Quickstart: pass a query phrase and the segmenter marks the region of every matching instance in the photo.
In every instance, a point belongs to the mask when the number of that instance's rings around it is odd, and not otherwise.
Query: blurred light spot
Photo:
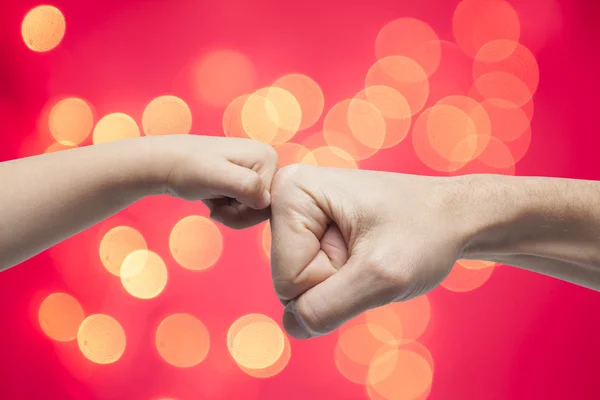
[[[59,143],[69,146],[74,146],[79,144],[85,140],[92,130],[94,121],[93,113],[91,108],[84,100],[77,98],[67,98],[56,103],[50,112],[49,117],[49,129],[52,135]]]
[[[122,284],[128,293],[137,298],[144,299],[148,299],[156,297],[162,292],[166,285],[168,277],[167,269],[165,264],[161,257],[155,253],[147,250],[136,250],[127,256],[123,262],[120,273]]]
[[[439,38],[433,29],[426,23],[417,19],[411,18],[401,18],[392,21],[385,25],[380,31],[376,39],[376,55],[378,59],[396,55],[409,57],[419,63],[429,76],[438,68],[440,62],[441,52]]]
[[[47,147],[44,153],[49,153],[56,152],[64,150],[71,149],[76,147],[78,146],[72,146],[66,145],[56,142]]]
[[[431,311],[429,299],[426,295],[422,295],[407,301],[396,302],[365,312],[366,320],[369,325],[373,324],[384,328],[393,335],[398,343],[403,343],[416,340],[424,333],[429,323]]]
[[[458,264],[467,269],[481,269],[486,268],[493,267],[497,264],[496,263],[487,261],[479,260],[458,260]]]
[[[307,76],[302,74],[288,74],[276,80],[273,86],[284,89],[293,95],[300,105],[301,111],[301,121],[298,130],[304,130],[314,125],[320,118],[323,112],[324,106],[324,96],[321,88],[314,80]]]
[[[453,16],[452,25],[454,37],[457,43],[463,50],[467,54],[473,58],[483,45],[491,41],[503,39],[510,40],[515,42],[519,41],[520,35],[520,24],[518,16],[516,12],[510,4],[503,0],[463,0],[457,7]]]
[[[342,150],[350,155],[352,159],[359,160],[363,160],[372,156],[378,151],[377,146],[368,146],[361,142],[354,133],[350,125],[350,107],[354,100],[348,99],[334,105],[327,113],[324,120],[323,129],[323,135],[328,145]],[[371,143],[382,145],[385,137],[385,122],[380,114],[378,119],[376,114],[372,113],[372,116],[367,115],[365,120],[363,126],[368,126],[369,122],[374,122],[375,126],[379,125],[379,128],[374,131],[372,137],[368,141]],[[355,129],[361,129],[360,120],[360,115],[357,115],[357,107],[354,107],[354,115]],[[361,103],[365,103],[361,99]],[[375,107],[371,106],[372,110]],[[364,132],[359,133],[364,135]],[[372,118],[373,121],[368,120]]]
[[[491,123],[492,136],[504,142],[509,142],[517,139],[524,134],[530,129],[530,122],[527,116],[523,110],[515,104],[505,100],[499,99],[486,100],[481,103],[489,116]]]
[[[481,162],[493,168],[500,169],[508,168],[516,164],[514,157],[509,147],[501,141],[495,138],[491,138],[489,144],[479,158]]]
[[[108,271],[115,276],[120,276],[121,267],[123,262],[128,255],[137,250],[146,250],[147,246],[146,242],[142,234],[133,228],[126,226],[117,226],[106,233],[103,237],[100,244],[99,251],[100,260]]]
[[[64,342],[74,340],[77,336],[77,332],[80,325],[84,319],[84,312],[79,302],[73,297],[65,293],[53,293],[44,299],[40,306],[38,314],[39,323],[42,330],[48,337],[56,341]]]
[[[368,101],[355,98],[351,100],[348,109],[348,125],[354,137],[362,144],[377,150],[381,149],[386,135],[386,124],[383,116],[379,110],[372,104]]]
[[[482,162],[483,155],[480,155],[479,157],[455,170],[449,171],[449,175],[454,176],[470,174],[486,174],[509,175],[515,175],[515,166],[514,164],[504,168],[494,168]],[[490,141],[495,143],[489,147],[493,152],[496,145],[502,147],[502,142],[492,137],[491,136]],[[509,164],[510,160],[514,160],[512,156],[505,151],[499,152],[506,157],[506,161],[501,164]]]
[[[296,134],[299,128],[302,115],[300,105],[293,95],[286,90],[278,87],[270,87],[260,89],[251,95],[246,101],[242,109],[242,122],[244,129],[248,136],[256,140],[273,145],[277,145],[286,142]]]
[[[535,57],[528,48],[519,43],[508,40],[495,40],[482,46],[476,55],[473,67],[473,77],[475,81],[481,76],[491,72],[505,72],[518,78],[528,87],[529,93],[533,95],[537,90],[539,83],[539,67]]]
[[[149,135],[186,134],[190,132],[192,125],[192,114],[187,104],[181,99],[175,96],[167,95],[154,98],[146,107],[142,116],[142,125],[144,132]]]
[[[223,244],[222,234],[216,224],[209,219],[201,216],[189,216],[180,220],[174,227],[171,232],[169,242],[170,249],[174,259],[184,268],[192,270],[203,270],[209,268],[215,264],[221,255]]]
[[[410,107],[411,115],[415,115],[422,110],[429,96],[429,83],[427,75],[423,69],[417,62],[410,58],[402,56],[391,56],[380,59],[369,70],[366,77],[366,87],[373,86],[387,86],[396,90],[404,96]]]
[[[325,138],[324,132],[317,132],[310,135],[303,140],[302,140],[301,144],[305,147],[310,150],[314,150],[321,147],[325,147],[329,146]]]
[[[389,305],[382,306],[366,311],[365,316],[368,328],[373,336],[383,343],[392,344],[401,343],[403,340],[403,326],[402,321],[400,318]]]
[[[390,148],[395,146],[404,140],[410,128],[412,121],[410,107],[405,97],[398,91],[390,87],[378,85],[379,86],[371,86],[364,89],[356,95],[354,99],[367,101],[377,109],[381,115],[385,123],[383,143],[378,145],[379,149]],[[374,137],[378,136],[371,133]],[[352,102],[350,107],[352,109]]]
[[[243,106],[241,116],[243,129],[250,138],[265,143],[269,144],[273,142],[278,134],[279,126],[279,115],[275,104],[269,99],[264,91],[254,93],[247,98]]]
[[[532,93],[522,80],[511,74],[504,72],[489,72],[478,77],[474,84],[474,89],[485,99],[501,99],[509,101],[520,107],[528,103],[532,98]]]
[[[357,169],[358,165],[350,155],[343,150],[333,147],[322,147],[311,151],[302,161],[302,163],[314,166],[336,168],[348,168]]]
[[[117,320],[107,315],[101,314],[95,314],[89,316],[84,320],[79,328],[77,336],[78,345],[83,355],[91,361],[98,364],[108,364],[113,363],[120,359],[124,352],[126,347],[126,338],[124,330]]]
[[[440,105],[446,105],[456,107],[465,113],[473,124],[476,132],[472,135],[467,135],[460,138],[449,146],[445,147],[447,153],[443,152],[439,153],[450,161],[467,162],[479,156],[485,149],[489,141],[491,134],[491,121],[486,109],[479,103],[475,100],[466,96],[454,95],[440,99],[437,104]]]
[[[240,365],[240,369],[250,376],[257,378],[269,378],[274,376],[280,373],[287,365],[291,357],[291,346],[287,337],[284,334],[284,348],[281,356],[271,365],[265,368],[259,369],[254,369],[246,368]]]
[[[271,229],[270,224],[269,222],[265,222],[263,227],[261,231],[261,238],[262,248],[264,253],[266,257],[270,260],[271,254],[271,247],[272,243],[271,234]]]
[[[395,349],[395,339],[391,332],[378,325],[372,324],[368,324],[353,324],[348,328],[341,330],[335,350],[334,357],[337,368],[344,377],[352,382],[359,384],[366,384],[369,366],[375,356],[383,348],[388,349]]]
[[[197,91],[204,102],[216,106],[225,106],[236,97],[251,91],[256,78],[255,70],[250,60],[244,55],[236,51],[230,50],[219,50],[206,55],[199,63],[196,70],[195,81]]]
[[[264,369],[273,365],[282,357],[285,345],[285,337],[280,327],[270,318],[261,314],[250,314],[242,317],[235,321],[230,328],[227,335],[227,341],[229,352],[237,364],[241,367],[248,369]]]
[[[482,269],[468,269],[457,263],[452,269],[450,273],[441,284],[445,288],[454,292],[468,292],[480,287],[486,282],[488,281],[495,267],[491,267]]]
[[[55,7],[47,5],[42,5],[34,8],[27,13],[22,23],[21,30],[23,39],[28,48],[36,52],[45,52],[54,49],[62,40],[65,34],[66,25],[64,15]]]
[[[288,142],[274,147],[278,155],[279,169],[289,165],[301,163],[304,158],[310,153],[310,150],[304,146],[296,143],[292,143]]]
[[[224,134],[229,137],[245,138],[249,138],[249,137],[244,128],[242,118],[242,110],[246,102],[250,95],[245,94],[238,97],[231,101],[223,113],[223,122],[222,120]]]
[[[429,108],[419,115],[414,124],[412,133],[413,147],[418,158],[428,167],[436,171],[447,172],[456,171],[466,164],[464,162],[452,162],[442,156],[433,148],[429,139],[429,134],[428,123],[432,108]],[[463,142],[466,143],[472,143],[471,138]],[[462,147],[458,148],[463,152],[462,151]]]
[[[161,357],[168,363],[176,367],[185,368],[192,367],[202,362],[207,356],[210,346],[210,339],[208,330],[203,323],[196,318],[188,314],[174,314],[165,318],[159,325],[156,332],[156,347]]]
[[[93,132],[93,143],[98,144],[129,138],[139,137],[140,133],[139,129],[134,119],[127,115],[122,113],[113,113],[105,116],[98,121]]]
[[[369,369],[367,391],[371,399],[403,399],[412,400],[421,399],[424,394],[430,389],[433,379],[433,372],[429,364],[425,358],[418,353],[405,349],[392,349],[394,350],[381,351],[371,364]]]
[[[467,162],[471,160],[477,150],[477,141],[466,141],[465,139],[477,135],[476,128],[472,120],[467,113],[458,108],[451,105],[439,104],[435,104],[429,111],[427,122],[427,133],[429,141],[432,147],[439,155],[452,162]],[[460,151],[456,151],[457,147],[462,143],[468,144],[460,147]]]

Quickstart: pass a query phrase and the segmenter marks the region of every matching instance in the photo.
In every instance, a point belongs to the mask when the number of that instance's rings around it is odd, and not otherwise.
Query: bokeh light
[[[513,7],[507,2],[503,0],[463,0],[458,5],[454,13],[452,23],[453,34],[457,44],[462,48],[465,53],[473,58],[484,44],[495,40],[509,40],[514,42],[518,42],[520,38],[520,22],[517,14]]]
[[[532,98],[533,93],[529,89],[526,84],[517,77],[509,73],[501,71],[496,71],[483,74],[476,79],[472,88],[485,99],[501,99],[509,101],[520,107],[526,105]]]
[[[227,338],[227,343],[230,354],[236,363],[241,367],[248,369],[264,369],[273,365],[282,357],[285,345],[285,338],[283,332],[277,323],[267,316],[260,314],[250,314],[237,319],[231,326],[228,331]]]
[[[91,361],[98,364],[110,364],[119,360],[125,351],[126,347],[126,337],[125,332],[119,322],[112,317],[104,314],[94,314],[87,317],[80,325],[77,335],[77,339],[78,345],[83,355]]]
[[[142,126],[146,135],[186,134],[191,131],[192,123],[192,115],[189,107],[186,102],[178,97],[170,95],[165,95],[153,99],[146,107],[142,116]]]
[[[310,153],[306,155],[302,161],[302,163],[315,166],[334,168],[344,168],[357,169],[358,166],[355,160],[347,153],[343,150],[335,147],[327,146],[329,147],[321,147],[311,151]]]
[[[100,243],[99,250],[100,259],[105,268],[112,274],[116,276],[120,276],[121,267],[123,262],[127,256],[137,250],[147,250],[147,246],[146,241],[141,233],[132,227],[126,226],[117,226],[108,231],[103,237]]]
[[[65,98],[56,103],[52,108],[49,115],[49,128],[50,132],[56,141],[67,146],[74,146],[79,144],[85,140],[92,130],[94,122],[94,116],[91,107],[83,100],[79,98]]]
[[[386,400],[401,399],[420,400],[425,395],[432,385],[433,377],[433,371],[427,360],[421,355],[416,352],[406,349],[399,348],[389,350],[385,349],[379,352],[370,366],[368,374],[368,382],[367,389],[370,399],[375,400]]]
[[[441,51],[439,39],[434,30],[426,23],[417,19],[411,18],[399,18],[388,23],[381,29],[376,39],[376,55],[378,59],[396,55],[409,57],[419,63],[428,75],[433,74],[440,64]]]
[[[422,295],[407,301],[394,302],[384,306],[370,310],[365,313],[366,321],[368,326],[376,325],[383,328],[394,336],[395,341],[403,343],[417,340],[425,331],[428,325],[431,315],[431,306],[427,295]]]
[[[492,133],[494,137],[504,142],[514,141],[526,133],[530,128],[530,121],[524,110],[515,104],[509,101],[501,99],[491,99],[485,100],[481,103],[490,119]]]
[[[459,263],[456,263],[449,274],[440,285],[443,287],[454,292],[467,292],[479,288],[489,280],[493,272],[496,267],[492,266],[485,268],[476,269],[466,268]]]
[[[71,146],[56,142],[48,146],[44,152],[45,153],[50,153],[70,149],[77,147],[78,146]]]
[[[323,125],[323,135],[328,146],[334,147],[342,150],[350,155],[353,160],[364,160],[374,155],[383,144],[385,137],[385,121],[377,109],[369,103],[363,100],[355,100],[361,104],[352,108],[354,130],[358,131],[360,135],[355,135],[350,123],[351,105],[356,101],[353,99],[346,99],[334,105],[326,114]],[[361,105],[364,105],[363,109],[367,111],[362,120],[360,112]],[[360,136],[373,146],[369,146],[361,142]],[[376,128],[370,133],[368,129],[371,123]]]
[[[470,269],[481,269],[495,266],[497,264],[494,262],[479,260],[457,260],[458,264],[465,268]]]
[[[74,340],[77,336],[77,332],[85,316],[83,309],[79,302],[71,295],[59,292],[57,293],[52,293],[43,300],[39,307],[38,318],[41,329],[48,337],[56,341],[64,342]]]
[[[187,368],[195,366],[201,363],[206,357],[210,348],[210,338],[208,330],[203,323],[193,316],[188,314],[179,313],[170,315],[161,321],[156,332],[156,347],[161,357],[168,363],[173,366],[181,368]]]
[[[258,90],[248,97],[242,109],[242,124],[246,133],[250,138],[273,145],[284,143],[291,139],[298,131],[302,117],[302,111],[298,100],[287,90],[277,87],[267,87]]]
[[[228,104],[223,113],[222,124],[224,134],[229,137],[245,138],[249,138],[249,137],[244,128],[242,120],[242,110],[245,104],[250,95],[245,94],[235,98]]]
[[[282,354],[274,363],[267,367],[255,369],[249,368],[244,367],[238,364],[241,370],[251,377],[264,379],[266,378],[270,378],[278,374],[285,369],[289,362],[292,354],[291,349],[291,345],[288,338],[284,334],[284,348]]]
[[[47,5],[40,5],[29,11],[24,18],[21,27],[21,33],[24,41],[28,48],[36,52],[44,52],[49,51],[57,47],[62,40],[65,34],[66,26],[65,19],[60,10],[53,6]]]
[[[324,106],[324,94],[318,83],[306,75],[300,74],[288,74],[277,79],[272,86],[284,89],[293,95],[299,104],[301,111],[301,120],[298,130],[304,130],[314,125],[320,118],[323,112]]]
[[[98,121],[93,132],[93,143],[97,144],[109,142],[123,139],[139,137],[140,135],[140,131],[134,119],[123,113],[113,113],[105,116]]]
[[[475,81],[481,76],[487,73],[494,72],[505,72],[518,78],[528,87],[529,91],[532,95],[536,93],[539,83],[539,67],[536,58],[529,49],[520,43],[509,40],[496,40],[485,44],[481,47],[475,57],[473,65],[473,77]]]
[[[170,233],[169,246],[172,255],[176,262],[186,269],[195,270],[203,270],[209,268],[215,264],[221,255],[223,246],[223,241],[221,233],[216,224],[208,218],[200,216],[188,216],[177,222]]]
[[[366,144],[373,141],[375,135],[376,149],[386,149],[397,145],[405,139],[410,129],[412,120],[410,106],[404,96],[399,92],[391,87],[378,85],[367,87],[357,94],[354,99],[367,101],[378,110],[385,124],[385,129],[377,126],[370,135],[371,137]],[[384,138],[382,143],[378,143],[379,139],[377,133],[377,129],[385,133]],[[377,124],[379,116],[375,115],[371,117]]]
[[[466,162],[472,159],[477,149],[477,141],[467,141],[468,138],[477,136],[476,127],[469,115],[460,109],[451,105],[437,104],[430,109],[427,121],[427,136],[432,147],[436,152],[449,161],[454,162]],[[462,143],[467,145],[461,146]]]
[[[509,147],[501,141],[493,137],[492,137],[483,153],[480,155],[479,160],[486,165],[496,169],[506,169],[515,165],[515,159]]]
[[[256,73],[252,62],[244,55],[236,50],[219,50],[209,53],[199,61],[196,68],[194,80],[196,89],[201,99],[208,104],[215,106],[225,106],[235,98],[243,94],[251,91],[256,79]]]
[[[288,142],[274,147],[278,155],[278,161],[279,169],[289,165],[301,163],[310,152],[308,148],[300,144]]]
[[[421,111],[425,105],[429,95],[429,83],[427,74],[423,68],[414,60],[408,57],[402,56],[391,56],[380,59],[372,66],[367,73],[365,87],[374,86],[387,86],[396,90],[405,97],[410,107],[411,115],[415,115]]]
[[[146,250],[136,250],[127,256],[123,261],[120,273],[121,283],[128,293],[137,298],[142,299],[148,299],[156,297],[162,292],[166,285],[168,277],[167,268],[161,257],[156,253]]]

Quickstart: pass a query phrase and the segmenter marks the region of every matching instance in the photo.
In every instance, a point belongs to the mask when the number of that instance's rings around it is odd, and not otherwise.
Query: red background
[[[169,264],[170,282],[161,297],[145,303],[130,297],[104,273],[96,254],[101,224],[0,275],[2,359],[0,363],[0,393],[3,398],[148,399],[166,395],[182,399],[332,399],[367,399],[364,388],[344,380],[333,362],[334,335],[303,342],[292,340],[292,357],[286,369],[272,379],[256,380],[241,373],[226,352],[225,338],[228,327],[241,315],[258,311],[280,321],[282,309],[271,288],[269,267],[260,245],[260,228],[237,233],[222,227],[225,248],[217,265],[197,279]],[[430,23],[441,39],[452,40],[452,16],[457,0],[304,1],[300,2],[164,0],[90,1],[53,0],[67,20],[67,34],[57,50],[40,54],[29,51],[21,39],[20,23],[28,10],[39,4],[31,1],[4,2],[0,15],[0,160],[35,154],[37,119],[48,100],[58,95],[74,95],[90,100],[99,116],[118,111],[128,113],[139,122],[145,103],[160,94],[173,93],[187,100],[194,116],[193,133],[221,134],[222,109],[199,104],[178,77],[186,63],[205,52],[222,47],[234,47],[251,59],[258,73],[257,85],[266,86],[285,73],[302,72],[317,81],[325,93],[325,109],[361,90],[366,72],[375,60],[374,41],[378,31],[391,19],[408,16]],[[432,316],[422,342],[427,345],[436,363],[431,399],[533,399],[597,398],[600,344],[598,340],[600,296],[592,291],[509,267],[499,267],[483,287],[468,293],[452,293],[440,287],[430,294]],[[540,87],[536,94],[531,150],[516,167],[517,174],[598,179],[597,97],[600,90],[597,16],[600,8],[594,1],[560,0],[560,22],[552,21],[553,34],[539,36],[554,0],[513,0],[522,24],[521,42],[533,50],[540,66]],[[122,323],[131,344],[119,363],[95,369],[89,379],[77,376],[90,365],[77,361],[74,373],[58,355],[65,352],[42,334],[35,318],[40,299],[55,290],[73,293],[88,312],[108,312]],[[166,311],[185,310],[204,322],[212,335],[209,355],[198,367],[187,370],[172,369],[157,357],[153,341],[154,328]],[[118,216],[143,232],[150,247],[167,255],[168,228],[189,213],[207,214],[203,206],[154,197],[140,202]],[[407,141],[360,164],[364,168],[414,173],[435,173],[422,166]],[[65,280],[59,265],[66,260],[76,277]],[[75,344],[69,356],[74,360],[79,356]]]

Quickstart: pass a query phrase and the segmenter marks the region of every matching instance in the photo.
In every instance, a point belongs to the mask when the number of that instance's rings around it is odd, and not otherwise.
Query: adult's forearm
[[[162,177],[156,166],[157,159],[153,159],[151,138],[137,138],[51,153],[0,163],[0,179],[3,189],[0,195],[0,271],[15,265],[41,252],[55,244],[77,233],[118,212],[147,195],[158,194],[162,191],[161,182]]]
[[[463,258],[494,261],[530,270],[594,289],[600,290],[600,182],[552,178],[495,176],[491,175],[474,175],[457,178],[460,202],[465,205],[458,214],[467,232]]]

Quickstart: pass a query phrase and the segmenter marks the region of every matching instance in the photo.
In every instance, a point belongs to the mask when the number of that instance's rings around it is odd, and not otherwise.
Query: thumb
[[[386,275],[385,270],[374,268],[375,265],[362,257],[354,255],[337,272],[319,284],[313,287],[287,305],[283,317],[283,326],[292,337],[299,339],[306,339],[327,334],[335,330],[347,321],[368,310],[389,303],[397,296],[398,283],[396,279]]]
[[[236,199],[241,203],[253,209],[260,210],[267,208],[271,201],[269,192],[261,176],[254,170],[231,163],[222,164],[208,175],[212,182],[208,182],[209,187],[212,187],[215,192],[220,195]]]

